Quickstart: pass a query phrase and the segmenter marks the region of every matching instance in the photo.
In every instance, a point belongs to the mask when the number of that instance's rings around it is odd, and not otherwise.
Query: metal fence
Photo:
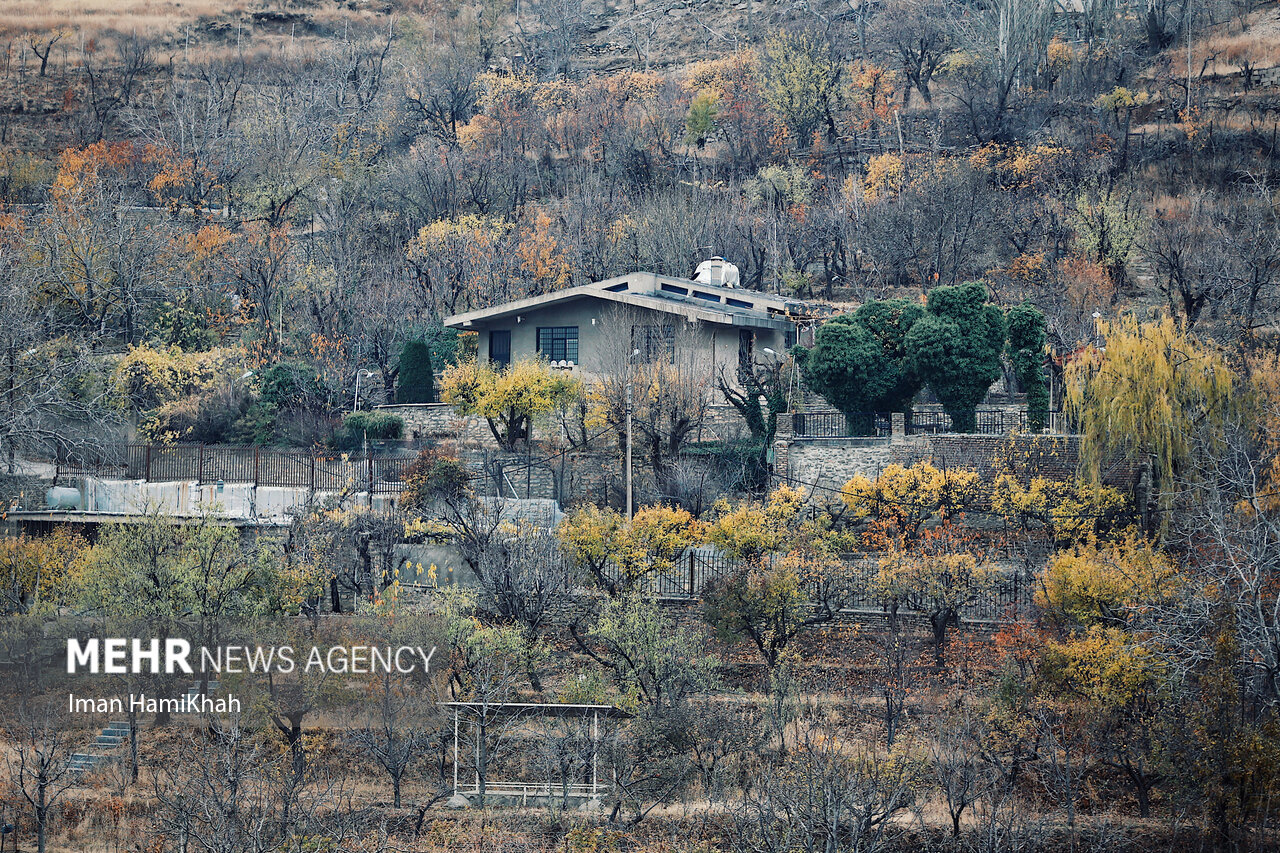
[[[892,435],[891,415],[887,413],[846,413],[835,410],[794,412],[791,417],[795,436],[808,438],[885,437]],[[1014,432],[1030,432],[1028,412],[1024,409],[978,409],[975,413],[975,435],[1002,435]],[[911,435],[949,433],[953,431],[952,419],[946,412],[937,410],[922,410],[907,413],[905,420],[905,433]],[[1062,412],[1050,412],[1046,432],[1061,434],[1066,433],[1068,425]]]
[[[832,410],[828,411],[804,412],[795,412],[792,419],[794,433],[799,436],[810,437],[885,437],[891,434],[891,416],[887,413],[875,413],[865,412],[847,413]]]
[[[179,444],[172,445],[130,444],[115,449],[98,459],[57,463],[57,477],[89,476],[157,482],[238,483],[264,487],[297,488],[335,492],[349,489],[374,492],[398,492],[402,488],[405,468],[418,456],[400,449],[354,454],[277,449],[246,446]]]
[[[720,553],[702,550],[690,550],[672,571],[643,576],[642,592],[664,598],[701,598],[712,585],[738,570],[739,564]],[[967,621],[1001,621],[1029,613],[1033,607],[1035,588],[1035,576],[1022,569],[1013,569],[1002,574],[996,582],[961,609],[960,618]],[[864,613],[889,612],[885,599],[876,593],[872,582],[880,570],[875,560],[858,554],[846,554],[843,559],[852,576],[851,586],[856,591],[847,600],[844,610]],[[910,606],[903,604],[899,614],[909,614],[913,612]]]
[[[1027,411],[1021,410],[978,409],[975,413],[975,425],[974,434],[987,435],[1002,435],[1016,430],[1025,432],[1028,428]],[[952,419],[946,412],[932,410],[912,413],[906,426],[906,433],[911,434],[925,434],[948,433],[953,431]]]

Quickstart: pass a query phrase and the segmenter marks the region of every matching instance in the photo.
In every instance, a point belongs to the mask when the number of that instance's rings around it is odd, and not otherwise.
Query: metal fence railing
[[[418,456],[399,449],[377,452],[351,454],[238,446],[183,444],[168,445],[129,444],[105,454],[101,458],[57,463],[57,477],[89,476],[157,482],[178,482],[248,484],[260,487],[303,488],[315,491],[343,491],[398,492],[402,488],[405,468]]]
[[[892,433],[892,416],[888,413],[846,413],[835,410],[797,411],[791,415],[794,435],[807,438],[886,437]],[[1028,414],[1025,409],[988,409],[976,409],[974,434],[987,435],[1003,435],[1015,432],[1031,432]],[[944,411],[931,409],[908,412],[904,423],[906,435],[918,435],[949,433],[954,431],[951,417]],[[1055,434],[1066,434],[1070,427],[1063,412],[1050,412],[1045,431]]]
[[[976,410],[975,415],[975,429],[973,433],[986,435],[1003,434],[1018,429],[1026,429],[1026,412],[1005,412],[1001,410]],[[927,411],[913,412],[906,429],[908,434],[924,434],[949,433],[954,431],[952,419],[945,411]]]
[[[793,429],[796,435],[808,437],[884,437],[891,434],[891,419],[889,414],[865,412],[847,413],[833,410],[810,412],[798,412],[793,415]]]
[[[717,582],[729,576],[740,568],[739,564],[720,553],[703,549],[691,549],[671,571],[644,575],[640,583],[642,592],[659,597],[694,599],[701,598]],[[1000,621],[1029,613],[1034,604],[1035,582],[1034,576],[1022,569],[1012,569],[1001,574],[996,581],[976,595],[973,600],[961,609],[961,619],[969,621]],[[888,612],[888,604],[883,595],[876,591],[875,579],[880,570],[875,559],[856,554],[847,554],[842,558],[849,573],[848,580],[851,593],[844,598],[845,610],[865,612]],[[910,602],[900,605],[900,614],[914,613]]]

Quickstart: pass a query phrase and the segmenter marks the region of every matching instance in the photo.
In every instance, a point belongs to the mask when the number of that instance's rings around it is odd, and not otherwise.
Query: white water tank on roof
[[[722,257],[716,256],[700,263],[695,271],[694,280],[700,283],[735,288],[739,286],[739,270],[737,266],[728,262]]]

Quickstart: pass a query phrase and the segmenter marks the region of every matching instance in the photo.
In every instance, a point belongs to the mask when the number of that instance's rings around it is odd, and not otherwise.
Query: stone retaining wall
[[[460,444],[497,449],[497,444],[484,418],[458,415],[450,405],[442,403],[425,404],[390,404],[375,406],[377,411],[398,417],[404,422],[404,439],[416,440],[454,441]],[[736,409],[727,404],[709,405],[701,428],[694,436],[693,441],[735,440],[749,435],[744,421]],[[567,445],[559,426],[553,423],[538,423],[534,436],[536,441],[561,449]]]
[[[442,403],[425,403],[421,404],[391,404],[375,406],[377,411],[399,417],[404,423],[403,435],[405,439],[415,440],[456,441],[462,444],[472,444],[498,447],[484,418],[469,416],[459,416],[450,405]]]
[[[906,465],[927,461],[940,468],[959,468],[976,470],[985,479],[998,472],[1008,470],[1025,480],[1040,476],[1052,479],[1069,479],[1077,471],[1080,459],[1079,436],[1015,434],[1000,436],[957,434],[905,436],[896,428],[893,438],[800,438],[780,432],[774,446],[774,480],[834,496],[850,478],[859,474],[873,479],[891,463]],[[1103,471],[1103,481],[1126,494],[1135,495],[1141,488],[1143,473],[1139,466],[1126,463]]]

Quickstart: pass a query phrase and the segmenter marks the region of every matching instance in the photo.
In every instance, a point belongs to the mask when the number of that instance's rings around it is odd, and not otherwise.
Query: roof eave
[[[594,285],[585,285],[553,293],[514,301],[490,308],[446,317],[444,325],[450,328],[466,328],[478,323],[494,322],[527,311],[536,310],[580,298],[597,298],[605,301],[647,308],[722,325],[787,330],[790,325],[786,319],[762,315],[753,316],[745,312],[720,311],[712,307],[677,301],[659,296],[625,291],[615,292],[599,289]]]

